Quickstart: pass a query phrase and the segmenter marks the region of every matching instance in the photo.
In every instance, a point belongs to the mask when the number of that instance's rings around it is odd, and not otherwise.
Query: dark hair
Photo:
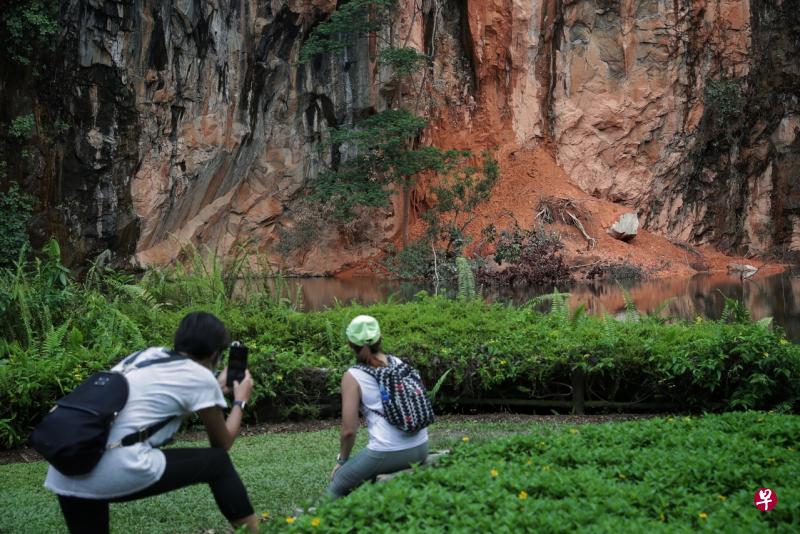
[[[225,349],[230,343],[230,336],[224,324],[212,314],[204,312],[193,312],[183,317],[176,332],[174,340],[174,351],[185,353],[196,359],[204,359],[219,351]]]
[[[357,358],[359,362],[372,367],[384,367],[384,362],[375,356],[381,352],[381,341],[380,339],[373,344],[364,344],[362,347],[351,342],[349,344],[356,354]]]

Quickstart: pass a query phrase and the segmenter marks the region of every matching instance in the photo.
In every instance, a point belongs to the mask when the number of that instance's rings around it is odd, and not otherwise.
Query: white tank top
[[[361,391],[361,412],[365,415],[369,437],[367,448],[374,451],[395,451],[404,450],[416,447],[428,441],[427,429],[423,429],[413,434],[407,433],[393,426],[383,417],[372,410],[382,412],[382,403],[377,381],[369,374],[359,369],[351,368],[348,371],[357,381]],[[388,356],[391,366],[399,360],[393,356]]]

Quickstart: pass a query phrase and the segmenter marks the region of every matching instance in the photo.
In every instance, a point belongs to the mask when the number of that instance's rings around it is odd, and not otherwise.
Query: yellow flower
[[[493,468],[490,472],[490,475],[493,477],[497,477],[499,474],[498,470]]]
[[[551,469],[549,465],[544,465],[543,467],[542,465],[542,470],[545,471],[549,471]]]
[[[572,428],[568,431],[573,435],[578,433],[579,432],[578,429]]]
[[[545,446],[545,442],[544,441],[540,441],[538,444],[539,447],[543,447]]]
[[[764,418],[763,417],[759,417],[757,420],[758,423],[760,423],[764,422]]]
[[[764,359],[765,358],[769,357],[769,353],[768,352],[764,352],[763,355]]]
[[[269,512],[262,512],[261,516],[264,521],[268,520],[270,516]]]
[[[666,420],[666,422],[670,423],[674,421],[675,420],[671,417],[668,417]]]
[[[311,526],[315,528],[320,525],[321,521],[320,518],[316,517],[311,520]]]
[[[294,523],[296,519],[294,518],[296,517],[289,516],[287,517],[286,518],[286,523],[290,525]]]
[[[470,439],[468,436],[463,436],[462,438],[462,442],[467,443],[471,440]]]
[[[767,459],[768,463],[774,463],[776,460],[776,458],[774,457],[768,457]]]
[[[702,512],[698,514],[698,516],[699,518],[705,520],[708,518],[708,514],[704,512]]]
[[[518,495],[518,497],[520,500],[524,500],[528,498],[528,495],[526,491],[522,490],[521,490]]]
[[[501,365],[505,365],[507,364],[506,360],[502,359],[501,358],[500,363]]]
[[[626,475],[625,475],[622,473],[618,473],[618,477],[622,480],[626,480]]]
[[[779,343],[782,345],[788,345],[789,343],[789,341],[785,339],[781,339]]]
[[[533,463],[532,460],[528,460],[526,463],[527,466],[532,466]]]
[[[727,497],[722,495],[719,495],[718,498],[719,500],[724,502],[725,501],[727,500]]]

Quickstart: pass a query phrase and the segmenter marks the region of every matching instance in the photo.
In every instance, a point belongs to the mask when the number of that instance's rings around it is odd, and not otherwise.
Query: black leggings
[[[161,478],[150,486],[136,493],[106,500],[87,499],[75,497],[58,496],[60,506],[70,532],[74,534],[100,533],[105,534],[109,532],[109,503],[135,500],[167,492],[194,484],[203,483],[209,484],[219,509],[230,522],[244,519],[254,513],[245,488],[226,451],[218,448],[176,448],[163,450],[166,460],[166,468]]]

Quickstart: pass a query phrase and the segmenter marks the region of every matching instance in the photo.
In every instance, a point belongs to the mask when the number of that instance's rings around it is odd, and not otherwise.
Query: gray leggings
[[[328,493],[331,498],[336,499],[346,495],[365,481],[373,481],[379,474],[386,474],[409,468],[412,463],[422,463],[426,460],[428,451],[428,441],[413,448],[397,451],[375,451],[365,448],[345,463],[341,468],[337,470],[331,483],[328,488]]]

